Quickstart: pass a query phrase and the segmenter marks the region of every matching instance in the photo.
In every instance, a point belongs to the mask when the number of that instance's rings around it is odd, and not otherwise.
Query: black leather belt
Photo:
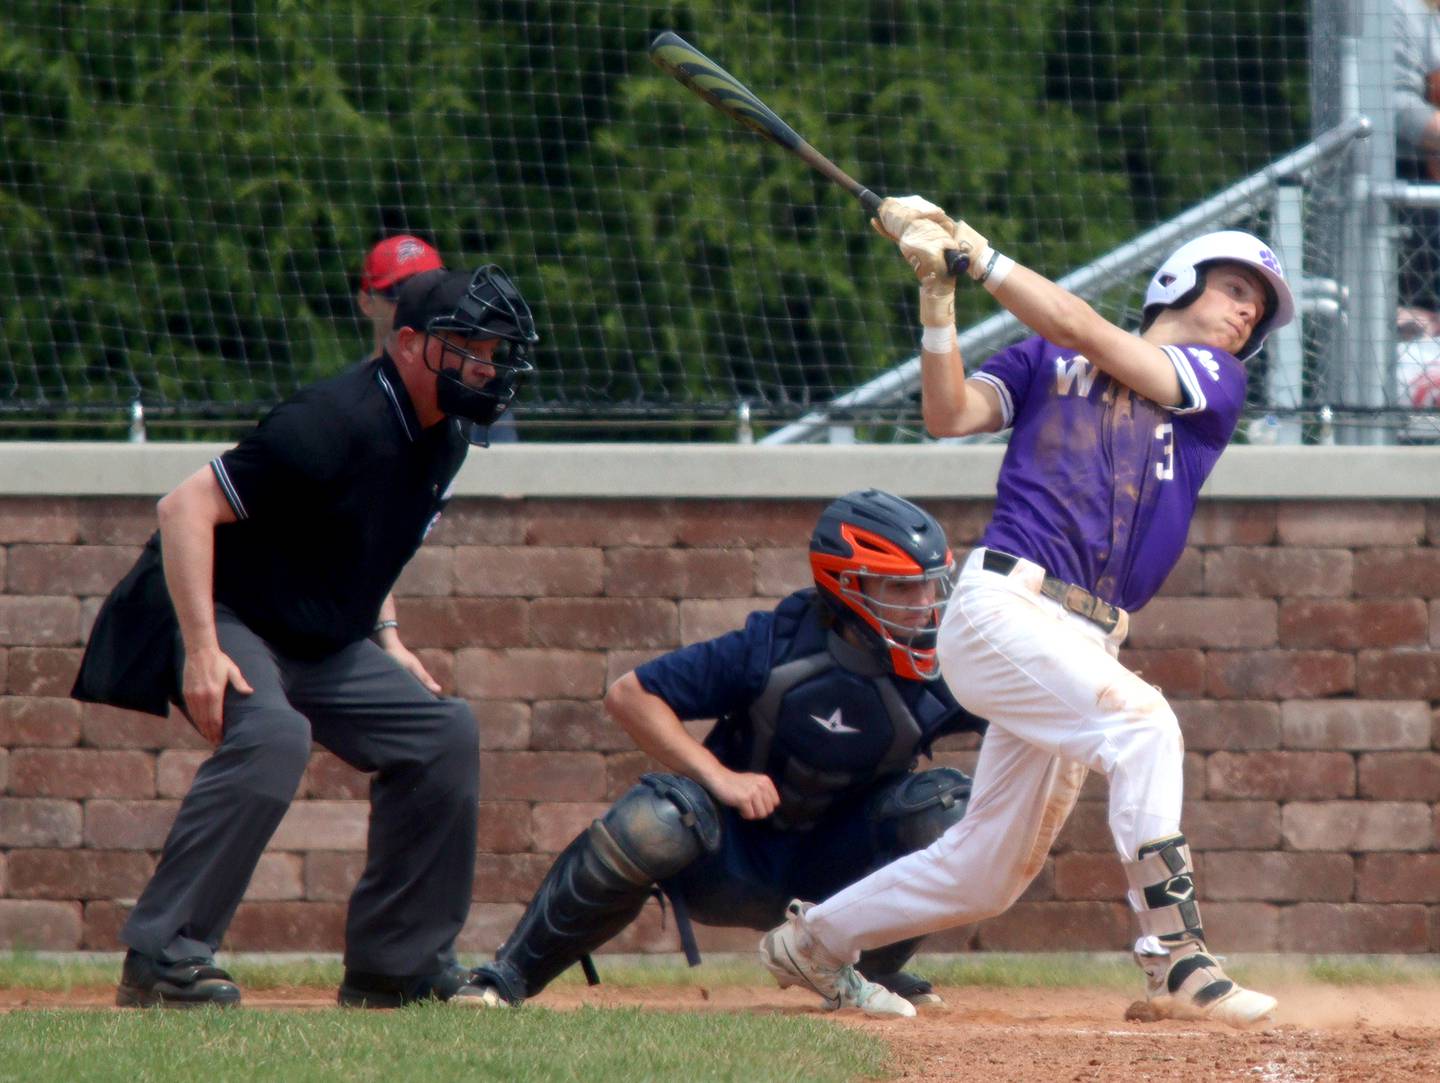
[[[1116,629],[1125,615],[1125,611],[1096,597],[1093,593],[1045,572],[1040,593],[1056,601],[1069,611],[1095,624],[1108,634]],[[992,549],[985,549],[981,563],[984,570],[1008,576],[1020,562],[1018,557]]]

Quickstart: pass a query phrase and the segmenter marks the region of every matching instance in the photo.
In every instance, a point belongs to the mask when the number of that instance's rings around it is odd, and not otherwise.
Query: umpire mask
[[[514,402],[522,377],[535,370],[527,352],[539,339],[528,304],[505,272],[495,265],[485,265],[470,273],[437,271],[415,276],[406,283],[397,302],[396,325],[420,330],[441,344],[440,368],[428,368],[436,374],[437,405],[444,414],[489,426]],[[493,369],[495,375],[478,387],[465,383],[463,372],[466,361],[474,361]],[[499,340],[494,354],[487,358],[472,353],[451,340]]]

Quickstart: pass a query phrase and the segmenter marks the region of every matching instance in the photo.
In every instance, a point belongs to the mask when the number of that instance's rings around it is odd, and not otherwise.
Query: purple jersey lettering
[[[1193,345],[1161,347],[1175,367],[1186,401],[1169,409],[1132,393],[1083,358],[1034,336],[989,358],[972,378],[986,383],[999,394],[1005,425],[1014,428],[997,482],[997,508],[980,544],[1037,562],[1052,574],[1085,587],[1107,601],[1133,611],[1146,604],[1181,556],[1201,487],[1231,437],[1244,401],[1246,381],[1243,365],[1222,349]]]

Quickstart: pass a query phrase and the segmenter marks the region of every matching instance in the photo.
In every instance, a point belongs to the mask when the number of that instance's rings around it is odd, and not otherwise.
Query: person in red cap
[[[373,246],[365,258],[357,301],[360,310],[370,321],[373,332],[373,347],[366,360],[379,359],[392,328],[399,291],[404,282],[416,274],[444,267],[443,260],[435,248],[420,238],[406,233],[385,238]]]

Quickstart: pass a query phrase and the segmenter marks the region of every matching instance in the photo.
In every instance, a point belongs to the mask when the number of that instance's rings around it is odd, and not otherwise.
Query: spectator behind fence
[[[444,264],[437,250],[425,241],[412,235],[402,234],[388,237],[375,244],[365,257],[356,304],[372,326],[372,348],[366,360],[374,360],[380,357],[392,328],[400,288],[408,279],[421,272],[443,268]]]
[[[1397,177],[1408,182],[1440,183],[1440,74],[1440,0],[1393,0],[1394,63],[1394,95]],[[1401,207],[1397,217],[1409,236],[1399,252],[1399,325],[1402,337],[1440,336],[1440,274],[1440,212],[1432,208]]]

